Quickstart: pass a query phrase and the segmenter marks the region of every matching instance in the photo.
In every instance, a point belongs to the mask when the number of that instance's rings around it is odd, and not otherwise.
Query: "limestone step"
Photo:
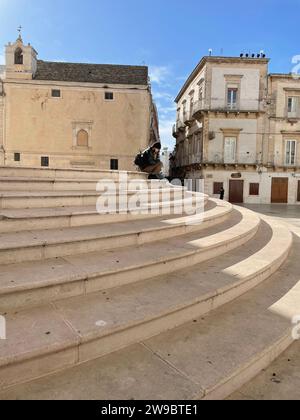
[[[232,387],[227,384],[220,390],[219,385],[228,373],[225,369],[241,368],[239,363],[245,363],[251,352],[263,352],[265,344],[279,334],[286,334],[287,329],[286,322],[274,323],[266,313],[266,290],[272,290],[271,296],[280,295],[280,291],[293,284],[294,279],[290,277],[288,285],[274,279],[262,288],[264,293],[252,292],[256,298],[244,298],[223,309],[216,309],[256,286],[277,270],[287,258],[292,242],[292,235],[280,225],[268,225],[264,223],[256,235],[247,245],[210,262],[145,282],[93,294],[84,298],[72,298],[34,309],[6,314],[10,336],[2,345],[0,356],[0,383],[3,388],[94,359],[135,343],[148,341],[134,348],[130,348],[93,363],[99,372],[108,364],[111,369],[110,379],[114,384],[111,397],[115,399],[120,391],[119,384],[123,383],[128,372],[128,363],[131,353],[146,357],[136,357],[130,370],[130,377],[135,379],[131,384],[132,397],[156,398],[162,395],[167,384],[164,380],[159,389],[151,373],[161,357],[167,363],[158,378],[167,380],[165,374],[170,377],[176,372],[186,372],[174,390],[181,399],[207,395],[201,382],[206,381],[209,386],[218,386],[215,395],[228,392]],[[31,397],[26,388],[36,389],[34,382],[1,395],[3,399],[12,398],[20,392]],[[267,324],[273,325],[271,331],[266,331],[267,339],[263,336],[255,336],[256,314],[265,328]],[[254,329],[247,347],[234,349],[238,344],[237,338],[242,338],[246,327]],[[140,362],[148,378],[146,394],[140,394]],[[184,393],[186,383],[197,384],[197,394]],[[215,309],[215,313],[190,325],[186,324]],[[61,374],[58,378],[77,374],[75,373],[84,367]],[[106,390],[102,381],[94,392],[102,393]],[[47,378],[51,393],[54,378]],[[230,344],[235,351],[227,354]],[[236,366],[230,363],[231,357],[237,362]],[[76,392],[72,386],[70,395],[74,396]],[[119,365],[115,360],[128,361]],[[229,361],[222,365],[226,355]],[[210,354],[212,362],[205,357]],[[152,396],[151,388],[157,393]],[[255,346],[250,346],[256,338]],[[56,381],[56,390],[60,387]],[[180,329],[173,329],[184,324]],[[203,377],[202,372],[209,374]]]
[[[97,180],[104,179],[119,179],[120,175],[126,176],[130,179],[147,179],[149,175],[139,172],[111,171],[107,170],[76,169],[70,169],[58,168],[54,169],[48,168],[17,167],[0,166],[0,177],[16,177],[39,178],[62,179],[86,179],[90,180],[93,179]]]
[[[0,191],[10,191],[8,192],[17,191],[71,191],[96,191],[97,185],[99,181],[106,185],[112,185],[119,186],[119,180],[114,178],[110,181],[104,178],[96,179],[76,179],[78,178],[70,179],[45,178],[39,177],[34,178],[26,177],[0,177]],[[166,180],[158,181],[154,180],[150,181],[143,179],[137,179],[129,179],[127,183],[127,187],[135,190],[139,184],[140,188],[145,187],[156,189],[164,188],[170,184]]]
[[[46,191],[22,192],[0,192],[0,209],[40,208],[55,207],[78,206],[95,206],[99,198],[102,197],[113,200],[115,196],[117,205],[121,200],[125,200],[126,196],[130,201],[138,198],[146,202],[152,199],[155,203],[159,202],[182,199],[193,196],[196,196],[196,193],[188,192],[182,189],[174,188],[161,188],[156,190],[131,191],[101,194],[103,193],[95,191],[62,191],[50,192]]]
[[[195,221],[194,217],[167,220],[166,226],[157,228],[161,222],[165,226],[163,221],[152,221],[152,227],[148,226],[148,234],[144,223],[142,236],[134,240],[145,245],[127,247],[122,249],[82,254],[43,260],[39,262],[30,262],[0,266],[0,310],[7,310],[11,308],[29,306],[65,297],[82,295],[109,288],[131,283],[174,271],[188,264],[193,264],[223,253],[230,247],[234,248],[236,239],[238,246],[254,234],[258,227],[259,219],[244,218],[243,222],[238,214],[231,215],[230,206],[206,212],[200,223],[190,225],[190,221]],[[150,231],[156,229],[159,236],[186,232],[181,237],[165,240],[160,240],[154,243],[146,243],[152,240]],[[212,237],[205,241],[205,234]],[[120,226],[117,230],[120,236]],[[224,243],[228,237],[229,243]],[[197,242],[190,242],[196,238]],[[167,229],[164,234],[163,227]],[[228,230],[223,233],[224,228]]]
[[[152,212],[148,213],[141,211],[139,215],[128,210],[127,212],[119,212],[115,214],[103,213],[97,211],[95,205],[91,206],[78,206],[72,207],[68,206],[64,207],[19,209],[4,209],[0,210],[0,233],[18,232],[31,230],[44,229],[63,228],[104,224],[131,221],[142,219],[149,219],[163,215],[168,207],[168,202],[162,202],[153,216]],[[211,210],[217,206],[217,200],[204,200],[204,210]],[[174,212],[177,209],[173,207]],[[178,205],[178,210],[181,208]]]
[[[56,229],[47,229],[31,231],[4,233],[0,233],[0,264],[7,264],[25,261],[37,261],[47,258],[51,258],[118,248],[123,247],[137,245],[171,237],[202,229],[203,209],[199,205],[199,214],[196,213],[195,218],[196,222],[190,226],[184,222],[180,225],[172,224],[168,222],[169,213],[163,220],[158,219],[123,222],[108,225],[106,224]],[[186,199],[178,202],[175,201],[169,204],[176,207],[176,202],[179,207],[180,213],[182,213],[181,205],[190,202]],[[228,215],[227,208],[225,211],[225,217]],[[190,203],[195,204],[193,198]]]
[[[228,400],[241,401],[239,400],[262,401],[300,401],[300,342],[298,339],[292,346],[277,359],[266,369],[265,369],[256,377],[251,381],[245,385],[238,391],[229,397]]]

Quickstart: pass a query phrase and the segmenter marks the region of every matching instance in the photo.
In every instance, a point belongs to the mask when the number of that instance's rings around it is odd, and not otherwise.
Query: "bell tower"
[[[5,52],[6,64],[5,62],[6,79],[32,79],[36,73],[37,67],[37,56],[38,54],[35,50],[30,44],[24,45],[21,34],[21,27],[17,30],[19,31],[19,35],[15,43],[9,43],[5,48]]]

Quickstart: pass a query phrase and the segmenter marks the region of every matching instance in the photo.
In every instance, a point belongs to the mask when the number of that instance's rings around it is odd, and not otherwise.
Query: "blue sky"
[[[24,42],[30,42],[38,50],[40,59],[49,60],[122,64],[145,64],[149,66],[152,79],[153,92],[159,109],[162,140],[164,144],[173,147],[174,143],[171,134],[171,129],[175,119],[175,110],[174,99],[185,79],[203,55],[207,55],[208,49],[212,47],[214,55],[238,55],[242,52],[259,52],[262,48],[271,59],[270,72],[292,72],[292,57],[300,54],[299,32],[300,0],[260,0],[249,2],[246,9],[244,1],[230,0],[225,1],[179,0],[80,0],[0,0],[0,45],[4,46],[8,41],[14,41],[17,36],[16,28],[22,24]],[[3,60],[3,51],[0,50],[0,65]]]

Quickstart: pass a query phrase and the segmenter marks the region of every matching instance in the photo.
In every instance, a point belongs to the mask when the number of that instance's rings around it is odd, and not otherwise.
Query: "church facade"
[[[25,46],[20,35],[16,42],[7,44],[5,51],[5,65],[0,72],[0,165],[61,168],[82,168],[116,170],[134,170],[133,160],[138,151],[145,149],[151,142],[159,141],[158,119],[152,97],[148,74],[148,68],[144,66],[128,66],[50,62],[38,60],[36,50],[29,44]]]

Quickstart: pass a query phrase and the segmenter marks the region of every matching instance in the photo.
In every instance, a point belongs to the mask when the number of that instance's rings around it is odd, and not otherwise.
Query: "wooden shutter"
[[[234,137],[227,137],[225,138],[224,153],[224,163],[235,163],[236,161],[236,147],[237,139]]]
[[[219,195],[220,193],[221,187],[222,189],[224,184],[221,182],[214,182],[213,189],[213,194],[215,195]]]
[[[259,195],[260,185],[259,183],[250,183],[250,189],[249,194],[252,196],[257,196]]]

